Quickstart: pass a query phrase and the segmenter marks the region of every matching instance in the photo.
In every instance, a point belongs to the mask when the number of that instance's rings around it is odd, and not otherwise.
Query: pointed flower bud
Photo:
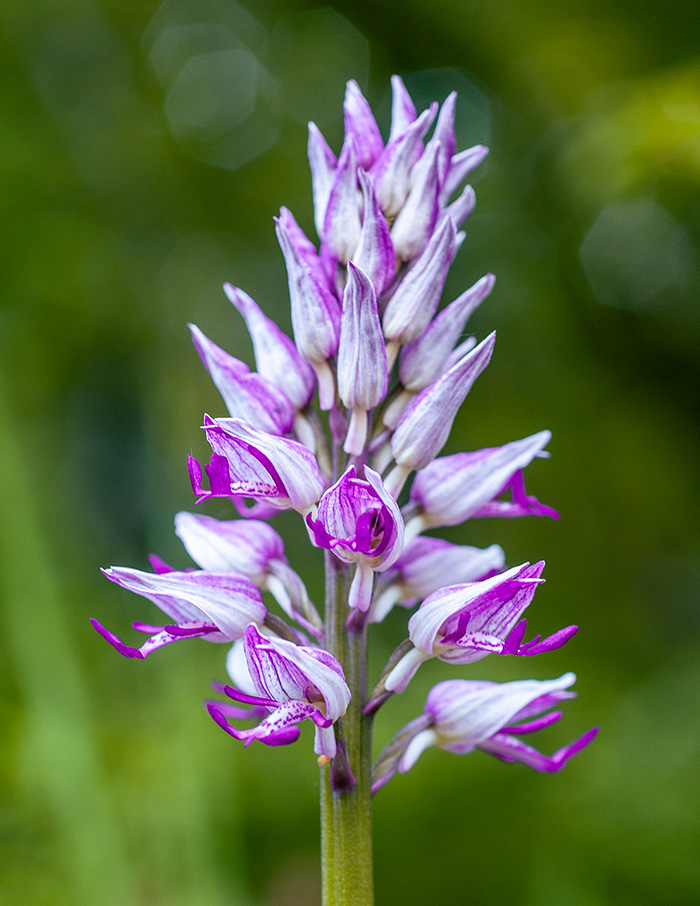
[[[402,416],[391,441],[391,449],[397,466],[387,480],[387,485],[396,497],[410,471],[424,469],[437,455],[448,438],[456,413],[476,380],[489,362],[495,341],[495,331],[474,349],[430,386],[421,391],[410,404]]]
[[[268,523],[257,520],[242,521],[238,520],[221,521],[210,517],[180,511],[175,518],[175,531],[193,560],[202,568],[207,570],[240,572],[247,576],[262,590],[269,590],[287,615],[296,620],[316,637],[322,628],[322,621],[309,599],[303,582],[291,568],[285,555],[283,539]]]
[[[438,171],[440,186],[444,183],[455,149],[456,144],[454,126],[457,92],[453,91],[447,97],[440,109],[433,136],[433,141],[437,140],[440,144],[440,149]]]
[[[229,284],[224,284],[224,291],[229,299],[244,319],[253,344],[256,365],[258,373],[283,390],[298,411],[306,406],[313,395],[316,383],[313,370],[306,360],[301,357],[293,341],[269,318],[265,315],[255,301],[243,291]]]
[[[540,636],[527,643],[522,643],[527,621],[518,622],[532,600],[545,563],[541,561],[532,565],[526,563],[491,578],[472,583],[445,587],[428,596],[408,622],[409,637],[414,646],[399,662],[385,681],[386,689],[397,692],[404,690],[422,662],[433,657],[452,664],[471,663],[492,653],[501,654],[531,655],[559,648],[575,634],[577,626],[568,626],[542,641]]]
[[[309,132],[308,145],[308,156],[311,173],[315,228],[320,239],[322,237],[325,214],[332,185],[334,180],[337,163],[336,157],[315,124],[311,121],[308,125]]]
[[[435,314],[450,265],[456,252],[456,235],[454,225],[449,217],[444,217],[433,234],[426,248],[400,283],[389,301],[383,316],[383,329],[385,337],[396,345],[410,343],[421,335]]]
[[[364,479],[358,478],[355,467],[351,466],[335,484],[325,492],[319,503],[316,520],[309,515],[306,520],[316,545],[333,551],[338,558],[347,562],[356,562],[358,566],[349,595],[349,606],[364,612],[368,610],[371,600],[373,572],[386,570],[402,553],[404,537],[404,525],[396,500],[386,491],[380,476],[366,466]]]
[[[194,325],[189,325],[197,351],[232,416],[242,418],[262,430],[275,434],[287,434],[292,428],[295,416],[294,407],[284,392],[259,374],[250,371],[247,365],[224,351],[210,340]]]
[[[141,659],[160,647],[187,638],[199,637],[215,642],[229,642],[242,637],[246,626],[251,623],[262,624],[267,613],[260,591],[248,577],[236,572],[196,571],[170,571],[164,574],[154,574],[124,567],[113,567],[103,570],[105,576],[122,587],[149,599],[174,621],[173,625],[155,626],[135,622],[134,628],[151,636],[140,648],[128,646],[96,620],[91,621],[95,629],[125,657]]]
[[[375,292],[370,280],[361,269],[350,262],[348,266],[348,280],[345,288],[337,364],[338,393],[343,404],[351,409],[352,413],[344,450],[358,456],[364,448],[367,434],[367,411],[377,405],[385,397],[388,382],[386,349],[379,319]]]
[[[415,258],[424,250],[433,232],[439,211],[438,197],[440,186],[438,167],[441,148],[440,142],[434,139],[428,145],[425,152],[412,171],[412,185],[407,199],[398,214],[391,230],[391,239],[397,255],[405,261]]]
[[[458,755],[468,754],[478,748],[508,762],[522,762],[537,771],[550,773],[561,770],[568,760],[588,745],[597,734],[597,728],[592,728],[575,741],[560,749],[551,756],[545,756],[521,740],[519,735],[535,732],[557,722],[562,716],[561,711],[550,711],[564,700],[574,697],[575,693],[566,691],[576,680],[574,673],[568,673],[557,679],[549,681],[528,680],[503,683],[457,679],[440,682],[429,691],[423,715],[410,723],[390,742],[380,756],[373,772],[371,789],[375,792],[387,783],[396,772],[406,773],[428,747],[435,746]]]
[[[210,465],[206,469],[210,483],[210,491],[203,489],[201,483],[201,466],[192,456],[188,461],[194,491],[203,499],[219,496],[239,496],[263,499],[280,508],[292,508],[306,514],[318,500],[326,484],[311,451],[295,441],[267,434],[238,419],[213,419],[206,415],[204,428],[213,453]]]
[[[394,74],[391,78],[392,100],[391,123],[389,140],[390,142],[401,136],[416,119],[416,108],[400,76]]]
[[[363,219],[359,242],[352,261],[365,272],[372,282],[378,296],[391,285],[396,271],[396,255],[392,244],[389,226],[381,211],[375,192],[371,175],[359,169],[358,176],[363,195]]]
[[[461,227],[463,223],[472,212],[476,203],[476,198],[474,190],[471,185],[467,185],[459,197],[454,202],[444,209],[443,213],[451,218],[457,229]]]
[[[556,511],[525,495],[522,471],[535,457],[549,455],[543,452],[551,437],[550,431],[542,431],[534,435],[498,447],[457,454],[436,459],[415,477],[411,489],[411,500],[418,505],[421,528],[460,524],[468,519],[489,516],[515,517],[534,515],[558,518]],[[513,502],[497,501],[497,497],[510,488],[513,493]]]
[[[371,171],[374,178],[378,199],[386,217],[391,218],[395,217],[409,193],[411,170],[417,157],[422,153],[422,140],[433,122],[437,113],[437,104],[432,104],[429,110],[425,111],[398,136],[387,144],[382,153],[373,166]]]
[[[488,273],[441,311],[418,338],[401,349],[399,374],[402,385],[409,390],[417,392],[437,380],[443,372],[447,361],[470,316],[492,290],[496,278]]]
[[[341,152],[330,193],[325,215],[322,236],[324,246],[329,250],[335,259],[345,264],[354,255],[360,236],[361,227],[357,171],[358,165],[353,136],[349,135],[346,139]]]
[[[324,280],[311,268],[298,246],[294,245],[286,228],[277,219],[276,226],[277,236],[284,256],[288,275],[292,322],[296,344],[301,356],[311,364],[318,378],[321,409],[328,409],[333,405],[334,391],[334,380],[327,361],[337,350],[339,340],[340,314],[338,302],[324,284]]]
[[[370,106],[355,80],[350,80],[347,84],[343,107],[345,136],[352,136],[357,153],[358,164],[367,171],[384,149],[383,140]]]
[[[230,735],[248,745],[256,739],[269,745],[288,744],[297,738],[296,725],[308,717],[316,725],[315,752],[332,759],[336,753],[336,743],[332,725],[346,712],[351,696],[340,663],[330,654],[322,649],[300,646],[284,639],[270,638],[259,632],[252,623],[244,632],[244,649],[248,670],[257,695],[250,695],[230,686],[224,686],[219,689],[234,700],[268,708],[271,713],[255,728],[241,731],[227,723],[225,710],[216,703],[209,703],[208,710],[216,722]]]
[[[456,545],[439,538],[420,536],[407,545],[402,554],[383,575],[377,595],[372,607],[371,622],[380,622],[396,602],[409,607],[446,585],[455,585],[459,583],[476,582],[502,570],[505,565],[505,556],[501,547],[495,544],[484,550],[469,546]]]
[[[490,151],[486,146],[477,145],[456,154],[452,158],[444,182],[441,193],[441,203],[446,204],[459,186],[468,175],[481,164]]]

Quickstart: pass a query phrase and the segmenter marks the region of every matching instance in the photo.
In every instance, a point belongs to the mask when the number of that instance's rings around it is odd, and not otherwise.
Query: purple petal
[[[285,560],[283,540],[276,531],[264,522],[255,520],[243,522],[236,520],[223,521],[186,512],[179,512],[175,518],[175,531],[193,560],[203,569],[219,571],[233,570],[249,577],[258,585],[263,582],[273,560]]]
[[[372,168],[378,200],[387,219],[395,217],[406,199],[410,186],[410,174],[417,155],[421,154],[421,142],[435,118],[437,111],[437,104],[432,104],[429,110],[424,111],[403,133],[388,143]]]
[[[441,203],[446,204],[454,192],[467,176],[480,165],[488,154],[488,148],[482,145],[476,145],[453,156],[451,160],[441,193]]]
[[[391,142],[400,137],[416,119],[416,109],[401,77],[397,75],[391,76],[392,100],[391,127],[389,141]]]

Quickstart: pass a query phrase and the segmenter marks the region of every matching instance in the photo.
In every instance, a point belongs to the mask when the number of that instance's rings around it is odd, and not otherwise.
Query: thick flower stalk
[[[524,470],[536,457],[545,457],[550,434],[544,430],[502,446],[440,456],[460,408],[496,352],[495,331],[481,338],[463,334],[471,313],[493,292],[495,277],[489,273],[446,305],[441,297],[449,269],[464,240],[461,228],[475,206],[475,192],[463,181],[488,153],[481,145],[458,152],[454,132],[456,94],[418,113],[401,78],[394,76],[390,132],[386,141],[357,83],[348,83],[343,110],[346,137],[336,155],[315,125],[310,123],[308,146],[317,242],[307,237],[289,209],[282,208],[274,225],[288,279],[293,337],[287,336],[243,290],[227,283],[223,289],[250,333],[256,368],[232,356],[190,324],[195,349],[221,395],[225,410],[201,423],[212,455],[203,465],[192,455],[187,464],[197,505],[213,498],[229,498],[236,518],[223,520],[183,511],[176,516],[176,532],[195,565],[177,569],[152,556],[153,573],[115,566],[104,571],[109,580],[152,601],[169,619],[161,625],[133,624],[149,638],[137,648],[93,620],[96,630],[124,657],[139,659],[176,641],[198,638],[231,644],[224,665],[232,683],[213,683],[219,698],[206,702],[211,718],[236,741],[277,746],[297,742],[303,720],[314,726],[314,751],[322,772],[322,870],[324,906],[372,904],[371,796],[398,773],[406,773],[428,747],[462,755],[478,750],[546,772],[556,771],[593,739],[595,729],[547,757],[519,738],[554,722],[575,676],[498,684],[460,676],[486,655],[545,656],[575,635],[574,625],[525,641],[526,613],[542,580],[543,561],[510,566],[499,544],[480,549],[423,533],[485,517],[557,516],[556,511],[525,491]],[[372,769],[373,715],[397,693],[406,692],[423,661],[435,658],[457,674],[432,688],[423,712],[386,743]],[[282,510],[297,511],[300,530],[324,557],[325,599],[321,609],[309,599],[304,578],[287,558],[282,537],[267,523]],[[367,672],[369,637],[396,605],[411,612],[402,638],[380,674],[370,681]]]

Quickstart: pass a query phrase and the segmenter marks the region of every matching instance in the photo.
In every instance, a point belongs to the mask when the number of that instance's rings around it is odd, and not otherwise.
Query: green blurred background
[[[552,458],[528,469],[529,491],[563,512],[560,520],[481,521],[445,532],[453,541],[503,544],[511,564],[542,557],[549,561],[531,626],[547,633],[575,620],[581,632],[564,650],[531,660],[491,659],[455,672],[431,663],[379,717],[379,743],[419,711],[430,684],[449,675],[547,678],[575,669],[581,698],[567,705],[564,720],[537,741],[549,753],[597,722],[600,738],[559,775],[548,777],[477,754],[462,759],[434,750],[379,794],[374,808],[377,903],[548,906],[676,906],[700,902],[700,632],[698,539],[700,142],[700,14],[696,1],[562,0],[373,0],[328,4],[232,0],[5,0],[0,11],[0,203],[2,207],[0,346],[0,710],[0,903],[34,906],[293,906],[319,903],[317,770],[308,735],[288,750],[244,749],[217,729],[201,707],[211,677],[223,678],[222,647],[197,643],[177,645],[140,663],[124,661],[91,630],[90,615],[126,636],[131,619],[153,619],[154,608],[101,579],[99,565],[145,566],[151,550],[182,568],[189,563],[172,532],[172,516],[193,503],[185,466],[187,452],[206,455],[201,413],[224,410],[189,342],[189,320],[234,354],[251,360],[249,341],[220,288],[226,279],[242,287],[288,327],[286,276],[270,219],[284,203],[313,234],[305,123],[313,118],[338,150],[344,82],[356,77],[386,128],[391,73],[401,73],[420,104],[458,89],[458,147],[487,142],[492,154],[473,179],[479,201],[445,293],[448,300],[488,270],[497,273],[496,291],[472,320],[479,337],[498,327],[497,353],[458,417],[448,451],[496,445],[549,427]],[[289,554],[319,598],[318,558],[309,554],[295,515],[275,523],[289,538]],[[377,634],[381,652],[400,639],[406,614],[395,614]],[[205,511],[226,517],[230,509],[218,500]]]

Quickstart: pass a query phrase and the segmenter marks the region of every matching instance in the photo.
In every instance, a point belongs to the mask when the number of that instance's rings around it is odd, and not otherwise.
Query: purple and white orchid
[[[542,729],[558,721],[563,716],[559,710],[551,710],[564,700],[575,697],[575,693],[566,690],[577,680],[573,673],[568,673],[557,679],[549,681],[526,680],[500,684],[486,681],[446,680],[435,685],[428,694],[423,715],[411,722],[398,733],[378,758],[373,771],[373,789],[374,793],[389,781],[396,772],[405,773],[410,770],[424,751],[434,746],[459,755],[467,754],[478,748],[506,762],[522,762],[537,771],[549,773],[560,771],[569,759],[588,745],[597,734],[597,728],[592,728],[572,743],[563,747],[550,756],[545,756],[518,738]]]
[[[308,237],[290,211],[283,207],[274,225],[287,272],[293,338],[286,335],[243,290],[226,283],[224,290],[250,333],[257,371],[227,353],[191,324],[194,346],[229,410],[218,417],[205,416],[203,427],[213,454],[204,469],[192,455],[187,463],[197,503],[228,497],[241,519],[220,519],[180,512],[175,530],[199,569],[178,570],[153,557],[154,574],[116,566],[104,571],[110,580],[155,602],[172,622],[159,626],[133,624],[151,637],[139,647],[131,647],[94,620],[95,629],[122,654],[135,659],[185,637],[233,643],[226,665],[234,685],[215,685],[230,701],[207,701],[208,712],[228,734],[248,745],[255,739],[273,747],[298,740],[300,723],[309,718],[315,727],[314,749],[324,772],[324,903],[371,902],[370,796],[398,772],[404,774],[431,745],[460,755],[479,748],[507,761],[520,761],[540,771],[555,771],[593,739],[594,729],[547,758],[518,739],[559,719],[552,708],[572,694],[573,673],[548,682],[525,680],[502,684],[457,678],[438,683],[429,694],[423,714],[403,728],[384,749],[370,778],[371,727],[374,714],[398,692],[403,692],[424,660],[466,667],[489,654],[532,656],[558,649],[576,633],[576,625],[525,642],[525,614],[541,581],[543,562],[507,568],[506,553],[495,543],[482,550],[422,534],[438,526],[456,526],[474,518],[558,515],[525,491],[523,471],[535,458],[547,456],[548,430],[507,444],[440,456],[460,407],[494,354],[495,331],[483,338],[462,335],[469,316],[492,292],[496,278],[489,273],[443,308],[441,298],[449,269],[466,236],[460,229],[477,201],[465,178],[488,154],[482,144],[457,152],[455,134],[456,93],[418,112],[401,78],[392,77],[391,129],[386,141],[357,82],[348,82],[343,108],[345,136],[337,157],[315,125],[310,123],[308,147],[317,243]],[[303,517],[303,540],[324,551],[325,601],[322,617],[308,596],[304,580],[288,561],[283,540],[266,522],[285,509]],[[372,687],[367,677],[368,637],[397,604],[413,609],[407,632]],[[282,615],[269,612],[262,593],[275,598]],[[249,720],[257,724],[242,730],[237,722]]]
[[[217,688],[234,700],[269,709],[270,714],[253,729],[239,730],[226,721],[226,711],[213,702],[208,703],[209,713],[229,734],[248,745],[256,739],[271,745],[280,745],[295,741],[298,735],[296,726],[305,719],[310,718],[316,727],[315,753],[332,760],[336,753],[336,743],[332,726],[346,712],[351,696],[341,665],[332,655],[320,648],[301,646],[289,641],[265,636],[251,623],[246,629],[243,637],[246,664],[256,696],[227,685]]]

